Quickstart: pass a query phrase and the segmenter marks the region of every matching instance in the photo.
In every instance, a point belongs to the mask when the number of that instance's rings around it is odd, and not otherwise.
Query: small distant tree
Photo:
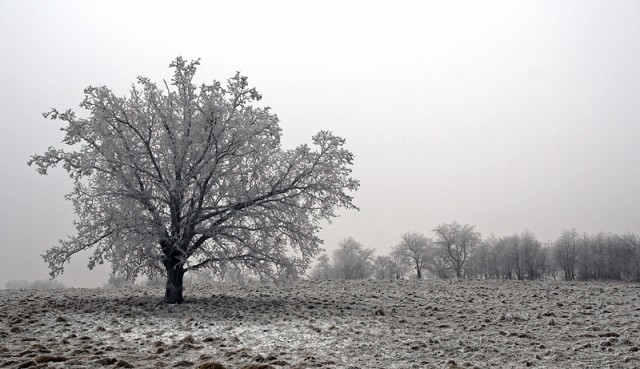
[[[471,269],[472,275],[477,278],[484,279],[495,278],[497,277],[494,254],[493,241],[492,236],[487,240],[479,243],[474,252],[469,258],[467,272]]]
[[[368,279],[373,273],[373,266],[372,262],[374,250],[364,248],[364,246],[350,237],[340,242],[338,248],[332,253],[333,265],[333,272],[336,279]]]
[[[622,247],[623,248],[626,262],[625,265],[628,278],[633,280],[640,281],[640,237],[636,234],[630,233],[621,236],[620,239]]]
[[[396,246],[395,250],[398,254],[403,256],[407,263],[411,265],[415,269],[417,279],[422,279],[422,273],[429,256],[430,247],[432,247],[432,241],[424,236],[423,234],[417,233],[406,233],[401,236],[401,242]]]
[[[575,268],[577,260],[578,250],[578,241],[579,233],[574,229],[570,230],[563,230],[561,234],[555,243],[554,250],[556,261],[564,273],[565,280],[575,280]]]
[[[545,260],[545,255],[542,249],[542,245],[535,235],[527,230],[526,230],[520,235],[522,256],[525,272],[528,278],[533,280],[539,278],[542,274],[544,272],[542,266]]]
[[[481,234],[475,230],[475,226],[466,224],[462,226],[456,222],[446,224],[442,224],[435,228],[434,232],[436,236],[436,243],[447,259],[457,278],[462,278],[465,264],[469,258],[474,248],[480,241]]]
[[[377,280],[395,279],[395,275],[393,262],[390,256],[386,255],[380,255],[375,258],[373,264],[374,271],[374,275]]]
[[[53,276],[60,275],[73,255],[87,249],[94,249],[89,268],[109,260],[113,270],[134,279],[141,274],[151,276],[166,275],[165,302],[183,303],[183,276],[189,271],[210,268],[215,271],[220,263],[238,264],[262,276],[281,275],[283,270],[303,272],[320,249],[321,240],[316,236],[320,222],[335,217],[337,208],[355,209],[350,194],[360,185],[351,175],[353,156],[344,146],[345,140],[323,130],[313,137],[313,147],[303,145],[285,151],[281,146],[281,131],[278,118],[268,109],[257,105],[262,96],[249,85],[246,77],[236,74],[225,85],[216,81],[198,86],[192,83],[199,61],[188,62],[179,57],[171,63],[173,78],[161,88],[147,78],[140,77],[127,97],[119,97],[106,87],[87,87],[81,107],[89,112],[87,118],[80,118],[71,110],[64,111],[52,110],[45,117],[65,122],[63,143],[69,146],[68,151],[52,148],[41,155],[34,155],[29,162],[42,174],[60,164],[74,180],[73,192],[68,195],[78,217],[75,235],[48,250],[44,256]]]
[[[328,255],[326,253],[318,256],[318,262],[312,271],[310,275],[312,279],[321,280],[327,280],[332,279],[333,275],[333,266],[332,266]]]
[[[373,265],[375,272],[375,278],[380,280],[387,279],[402,279],[410,268],[406,262],[406,258],[396,251],[392,251],[389,255],[382,255],[375,258]]]
[[[595,256],[593,252],[594,247],[593,246],[595,239],[593,238],[585,232],[577,237],[576,252],[576,277],[582,280],[590,280],[596,278],[594,265],[595,263]]]
[[[518,280],[523,280],[525,276],[524,264],[521,247],[521,239],[518,234],[514,234],[514,235],[502,237],[503,243],[505,245],[504,254],[504,262],[509,264],[508,270],[510,271],[508,279],[511,279],[513,277],[513,273]]]

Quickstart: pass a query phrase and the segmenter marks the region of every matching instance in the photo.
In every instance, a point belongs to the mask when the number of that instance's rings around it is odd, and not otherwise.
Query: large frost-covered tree
[[[302,272],[320,249],[321,240],[316,235],[321,221],[335,217],[337,208],[355,209],[349,192],[357,190],[359,182],[351,177],[352,153],[344,147],[345,140],[324,130],[313,137],[313,148],[305,144],[285,151],[280,144],[281,131],[277,117],[267,108],[256,106],[262,96],[248,85],[247,78],[237,74],[224,85],[218,82],[196,86],[192,81],[199,62],[177,58],[171,64],[173,79],[160,86],[140,76],[127,97],[117,97],[108,87],[87,87],[81,107],[89,111],[86,118],[79,117],[72,110],[47,112],[44,116],[65,122],[63,142],[69,150],[51,148],[42,155],[34,155],[30,161],[43,174],[60,163],[75,182],[69,197],[75,208],[77,234],[61,241],[43,255],[54,277],[60,274],[72,255],[87,249],[94,249],[89,267],[109,260],[113,271],[131,278],[141,274],[152,276],[167,274],[165,302],[183,303],[183,277],[186,272],[206,268],[221,271],[229,264],[240,264],[264,275]]]

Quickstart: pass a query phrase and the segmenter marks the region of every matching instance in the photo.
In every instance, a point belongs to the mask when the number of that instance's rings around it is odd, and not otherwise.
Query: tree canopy
[[[335,217],[338,208],[355,209],[350,193],[359,187],[359,182],[350,176],[354,155],[344,147],[345,140],[324,130],[312,137],[313,147],[304,144],[292,149],[283,149],[280,142],[281,130],[277,116],[267,107],[257,106],[261,96],[239,72],[224,84],[217,82],[197,86],[192,82],[200,61],[187,61],[179,57],[170,64],[174,78],[160,87],[147,78],[139,77],[127,97],[118,97],[107,87],[87,87],[81,107],[88,111],[88,117],[82,119],[72,110],[60,111],[52,109],[45,117],[65,122],[63,142],[69,149],[50,148],[44,154],[32,156],[30,161],[42,175],[60,163],[73,179],[74,189],[68,196],[75,208],[77,233],[49,249],[44,256],[53,277],[61,273],[71,256],[85,249],[94,249],[89,266],[109,261],[113,270],[133,278],[140,274],[152,276],[167,274],[166,302],[182,302],[182,278],[185,272],[205,268],[221,271],[230,263],[241,264],[265,275],[302,272],[320,249],[321,240],[316,235],[322,221]]]
[[[436,244],[441,250],[451,267],[455,272],[457,278],[463,277],[464,273],[464,267],[475,247],[481,241],[481,234],[477,232],[474,226],[468,224],[462,225],[454,221],[455,222],[441,224],[432,231],[436,234]]]
[[[422,271],[427,263],[432,248],[432,240],[420,233],[408,232],[401,236],[401,243],[394,248],[396,252],[403,256],[406,261],[406,263],[413,266],[416,272],[416,279],[422,279]]]

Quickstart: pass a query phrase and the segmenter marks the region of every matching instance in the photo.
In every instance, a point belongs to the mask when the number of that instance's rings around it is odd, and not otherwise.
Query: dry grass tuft
[[[69,358],[63,356],[45,355],[39,355],[34,358],[33,361],[37,363],[59,362],[63,362],[69,360]]]
[[[117,361],[117,359],[113,358],[105,357],[107,358],[102,358],[96,361],[98,363],[104,366],[112,365],[116,363]]]
[[[196,342],[195,338],[191,335],[186,335],[181,341],[182,343],[195,344]]]
[[[194,365],[194,363],[190,361],[186,360],[182,360],[182,361],[177,362],[172,366],[175,367],[190,367]]]
[[[241,369],[274,369],[276,368],[271,365],[267,364],[258,364],[252,363],[254,364],[249,364],[242,367]]]
[[[134,368],[134,365],[124,360],[120,359],[115,363],[114,368]]]
[[[227,369],[225,366],[217,362],[206,362],[197,367],[199,368],[197,369]]]

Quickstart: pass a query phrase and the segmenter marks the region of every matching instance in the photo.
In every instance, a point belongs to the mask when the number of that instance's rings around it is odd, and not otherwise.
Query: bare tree
[[[638,257],[637,235],[629,233],[624,235],[620,235],[605,233],[600,233],[596,235],[589,235],[584,232],[577,240],[576,255],[575,260],[577,273],[577,277],[584,280],[595,279],[602,279],[623,280],[636,279],[640,270],[640,261]]]
[[[535,279],[539,278],[542,272],[540,268],[544,257],[542,251],[542,246],[534,234],[526,230],[520,235],[521,253],[521,258],[524,265],[525,273],[529,279]]]
[[[395,276],[394,280],[395,279],[401,279],[411,271],[411,265],[407,261],[405,257],[397,250],[392,250],[389,255],[391,259]]]
[[[497,249],[499,240],[492,234],[486,240],[482,241],[480,245],[481,245],[485,248],[486,256],[484,260],[486,267],[486,271],[487,278],[501,278],[500,257]]]
[[[468,262],[467,273],[479,278],[483,279],[498,278],[499,275],[497,269],[495,255],[495,237],[492,235],[486,240],[479,243],[476,247]]]
[[[566,280],[575,280],[575,267],[577,256],[578,241],[579,233],[574,229],[570,230],[563,230],[555,244],[554,250],[555,257],[558,264],[563,271]]]
[[[501,237],[496,239],[493,245],[493,250],[496,266],[496,272],[497,278],[512,279],[513,277],[513,267],[511,254],[511,250],[509,246],[508,239],[505,237]]]
[[[432,241],[424,236],[423,234],[415,233],[406,233],[401,236],[401,240],[400,244],[396,246],[394,251],[403,256],[413,267],[416,272],[416,279],[422,279],[422,272],[427,260],[429,256],[429,249],[432,245]]]
[[[512,278],[512,273],[515,273],[515,277],[519,280],[523,280],[525,275],[523,257],[522,258],[521,241],[519,235],[515,234],[514,235],[502,237],[503,243],[505,245],[503,262],[509,265],[507,269],[510,271],[509,275],[509,279]]]
[[[503,276],[509,280],[515,276],[518,280],[529,279],[535,279],[539,278],[542,272],[540,268],[543,261],[546,260],[542,250],[542,246],[533,233],[526,230],[523,233],[510,236],[501,237],[498,242],[501,268],[503,272]]]
[[[60,163],[73,179],[75,188],[69,195],[78,217],[75,235],[48,250],[44,256],[53,276],[61,274],[72,255],[87,249],[94,249],[89,268],[109,260],[113,270],[134,279],[139,274],[167,276],[165,299],[166,303],[181,303],[183,299],[183,276],[188,271],[209,268],[215,273],[223,263],[241,264],[261,275],[278,275],[285,271],[302,272],[320,249],[317,234],[320,221],[332,218],[339,207],[355,209],[349,192],[358,189],[359,182],[351,177],[352,154],[344,148],[344,139],[323,131],[313,137],[314,150],[305,144],[286,151],[280,145],[281,131],[277,116],[256,104],[262,97],[248,83],[246,77],[237,74],[224,85],[216,81],[198,86],[192,83],[199,61],[188,62],[179,57],[171,63],[174,73],[170,84],[164,82],[164,90],[146,78],[140,77],[127,97],[118,97],[106,87],[87,87],[81,107],[89,112],[88,118],[80,118],[71,110],[61,112],[55,109],[44,116],[65,122],[63,143],[69,146],[69,151],[53,148],[41,155],[33,155],[29,163],[34,164],[42,175]]]
[[[539,258],[539,263],[540,277],[549,276],[555,275],[555,271],[552,260],[553,260],[552,255],[553,244],[550,240],[541,245],[542,246]]]
[[[628,233],[620,237],[623,247],[625,251],[625,259],[628,264],[628,277],[633,280],[640,281],[640,237],[637,235],[632,233]]]
[[[436,243],[445,254],[457,278],[463,278],[464,266],[472,252],[474,247],[480,242],[480,233],[475,230],[475,227],[467,224],[463,225],[454,222],[447,224],[441,224],[433,230],[436,235]]]
[[[584,280],[595,279],[595,274],[593,248],[593,241],[589,235],[584,233],[576,238],[576,267],[578,278]]]

